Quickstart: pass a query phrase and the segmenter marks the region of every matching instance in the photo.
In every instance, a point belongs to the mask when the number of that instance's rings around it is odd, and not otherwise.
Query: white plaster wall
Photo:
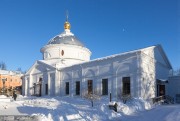
[[[66,82],[69,82],[69,90],[70,88],[69,92],[71,93],[71,85],[72,75],[72,71],[70,70],[64,69],[66,70],[61,71],[61,75],[60,86],[60,94],[61,96],[65,96],[66,95],[65,92]]]
[[[156,65],[154,56],[154,52],[153,49],[155,48],[149,48],[147,49],[142,51],[141,54],[140,66],[141,70],[140,81],[139,79],[140,84],[141,92],[140,96],[145,99],[150,98],[151,98],[155,97],[156,93]]]
[[[24,94],[26,93],[27,96],[27,93],[24,91],[26,91],[27,87],[27,79],[24,78],[24,75],[22,78],[22,95],[26,95]]]
[[[109,57],[95,60],[88,62],[89,58],[91,54],[87,48],[73,47],[62,45],[56,46],[47,46],[40,50],[44,53],[44,52],[48,51],[52,56],[46,59],[58,58],[62,58],[67,61],[71,63],[76,62],[73,60],[79,59],[79,62],[83,60],[87,62],[75,65],[70,66],[65,68],[61,68],[56,72],[47,72],[47,68],[42,65],[37,65],[32,71],[29,77],[29,81],[28,87],[32,87],[32,84],[37,82],[37,79],[41,76],[43,71],[43,77],[42,94],[45,95],[45,84],[48,83],[49,91],[49,95],[58,95],[65,96],[65,82],[69,82],[70,93],[71,97],[75,95],[75,85],[76,81],[80,81],[81,96],[87,92],[87,80],[93,80],[93,91],[98,94],[102,95],[102,79],[108,79],[108,93],[112,92],[112,97],[117,98],[122,92],[122,77],[130,77],[131,81],[131,95],[134,97],[138,97],[149,98],[155,96],[156,78],[166,78],[168,73],[169,73],[169,69],[163,60],[162,56],[160,56],[159,50],[154,51],[154,47],[143,49],[141,53],[139,52],[133,52],[116,56]],[[61,52],[63,48],[64,52],[63,58]],[[81,55],[83,52],[85,55]]]
[[[160,54],[160,50],[156,47],[157,48],[154,48],[155,53],[154,56],[156,60],[157,61],[166,66],[167,64],[164,59],[165,59],[162,54],[161,52]]]
[[[156,65],[156,78],[159,79],[168,79],[169,73],[169,72],[171,69],[168,65],[166,61],[167,61],[163,55],[164,54],[160,53],[160,51],[157,47],[153,50],[155,51],[154,57],[155,55]]]
[[[55,44],[57,45],[47,45],[41,49],[42,55],[43,53],[44,60],[53,59],[59,58],[66,59],[72,59],[79,60],[88,61],[90,60],[91,52],[89,51],[90,50],[84,47],[73,45],[59,44]],[[62,54],[62,49],[64,52],[63,56]],[[49,55],[44,55],[47,54]]]
[[[48,84],[48,73],[46,72],[44,72],[43,74],[43,78],[42,81],[43,79],[42,84],[42,96],[46,95],[45,92],[46,89],[44,88],[46,88],[45,85]],[[48,86],[49,86],[50,85],[48,85]]]
[[[111,92],[113,97],[117,98],[117,93],[121,94],[122,88],[122,78],[125,77],[130,76],[131,80],[131,88],[132,96],[136,96],[135,89],[136,85],[136,81],[137,67],[138,69],[137,62],[137,55],[135,54],[131,54],[129,55],[121,56],[119,57],[101,60],[99,61],[95,61],[84,63],[80,65],[75,65],[70,67],[64,68],[60,70],[62,74],[61,75],[61,84],[62,82],[61,91],[61,95],[65,95],[65,91],[64,86],[65,88],[65,82],[69,82],[71,88],[70,93],[73,93],[70,95],[75,95],[75,82],[79,80],[81,84],[81,95],[83,95],[87,93],[88,87],[87,89],[87,84],[88,80],[93,80],[93,89],[94,93],[96,93],[100,95],[102,95],[102,79],[108,79],[108,93],[110,93]]]
[[[159,79],[168,79],[169,73],[169,72],[171,69],[166,66],[161,64],[162,63],[157,62],[156,65],[156,78]]]
[[[164,54],[159,48],[158,46],[152,46],[154,47],[150,47],[145,49],[144,48],[141,54],[141,67],[143,74],[141,76],[141,81],[139,82],[143,82],[141,84],[142,91],[141,92],[141,96],[144,97],[143,95],[148,98],[149,97],[155,97],[156,95],[157,90],[156,87],[156,79],[168,79],[169,72],[171,68],[169,66],[166,59],[163,54]],[[148,92],[148,94],[145,93]],[[166,92],[167,94],[167,89]]]
[[[55,85],[55,73],[51,73],[49,74],[50,82],[50,88],[49,92],[50,90],[50,95],[53,96],[55,95],[55,88],[56,90]],[[48,84],[48,86],[49,86],[49,85]]]
[[[137,74],[138,67],[137,62],[137,55],[135,54],[133,54],[128,57],[124,57],[126,58],[119,61],[114,62],[113,64],[115,69],[114,68],[114,73],[116,81],[115,80],[114,85],[115,87],[113,88],[117,90],[113,90],[117,93],[113,95],[119,98],[122,94],[122,78],[125,77],[130,77],[130,81],[131,89],[130,87],[131,92],[131,96],[134,97],[136,96],[134,92],[138,91],[139,90],[135,90],[135,85],[137,82],[136,78],[134,76],[138,75]]]
[[[168,82],[168,86],[167,91],[168,89],[167,94],[172,97],[176,100],[176,94],[180,94],[180,76],[171,76],[170,78],[169,76]]]
[[[60,72],[56,70],[55,73],[55,95],[60,95]]]
[[[29,80],[29,76],[24,76],[24,81],[23,79],[24,85],[23,83],[24,88],[24,92],[23,90],[25,96],[30,96],[29,88],[30,86],[29,85],[30,81]]]

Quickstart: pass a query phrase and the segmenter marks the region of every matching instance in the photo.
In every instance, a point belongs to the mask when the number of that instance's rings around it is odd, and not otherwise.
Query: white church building
[[[117,98],[125,95],[129,95],[133,97],[141,97],[145,99],[152,98],[156,96],[167,94],[166,83],[161,81],[168,79],[169,72],[172,68],[172,67],[161,45],[157,45],[135,50],[118,54],[112,55],[98,59],[90,60],[91,52],[86,46],[82,44],[80,40],[70,31],[70,24],[67,20],[64,24],[64,32],[54,37],[48,41],[47,45],[41,48],[41,52],[43,56],[43,60],[37,60],[33,65],[27,72],[24,77],[23,86],[23,93],[28,96],[32,95],[43,96],[47,95],[52,96],[82,96],[86,94],[91,93],[104,96],[105,95],[109,95],[111,94],[113,98]]]

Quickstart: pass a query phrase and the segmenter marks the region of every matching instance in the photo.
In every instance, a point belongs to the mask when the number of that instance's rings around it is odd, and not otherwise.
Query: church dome
[[[74,35],[70,35],[62,36],[62,34],[61,34],[59,35],[58,35],[51,39],[48,43],[48,45],[53,44],[62,44],[75,45],[84,47],[84,44],[80,42],[78,38],[77,39]]]
[[[48,41],[48,43],[43,47],[42,47],[40,51],[41,51],[43,55],[43,59],[46,60],[63,60],[63,63],[69,64],[73,64],[81,62],[88,61],[90,60],[91,52],[88,48],[86,48],[82,42],[70,31],[71,26],[69,22],[66,20],[64,24],[64,32],[61,33],[57,35]]]
[[[63,32],[60,34],[49,40],[49,43],[48,41],[47,45],[58,44],[60,44],[73,45],[85,47],[83,43],[82,44],[78,38],[74,36],[74,34],[70,32],[71,25],[70,24],[67,20],[66,20],[64,24],[64,32]]]

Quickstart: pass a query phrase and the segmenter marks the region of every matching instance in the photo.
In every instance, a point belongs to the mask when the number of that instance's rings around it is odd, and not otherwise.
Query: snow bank
[[[0,95],[0,98],[6,98],[8,97],[4,95]]]
[[[26,99],[23,104],[24,106],[37,107],[35,108],[39,107],[39,113],[36,112],[31,114],[32,115],[37,116],[39,121],[43,120],[44,121],[56,121],[77,120],[96,120],[100,121],[109,120],[118,120],[124,115],[130,115],[133,113],[140,111],[148,110],[152,108],[152,103],[151,105],[150,101],[146,101],[140,98],[133,98],[129,100],[128,100],[126,104],[120,101],[115,101],[109,102],[109,101],[108,97],[102,97],[100,100],[94,101],[94,107],[91,107],[91,102],[88,100],[82,98],[72,97],[53,97],[55,98],[50,97],[46,97],[44,98],[38,98]],[[116,113],[114,110],[109,110],[109,105],[113,105],[116,103],[118,104],[117,111]]]
[[[74,120],[78,120],[85,121],[83,120],[94,121],[102,121],[115,120],[119,120],[125,115],[130,115],[135,112],[151,109],[152,106],[149,102],[139,98],[133,98],[130,100],[125,104],[123,102],[119,101],[113,101],[109,103],[109,99],[106,95],[100,98],[102,99],[94,101],[94,105],[92,108],[91,101],[88,100],[83,98],[77,97],[48,97],[24,97],[20,95],[18,96],[19,100],[11,102],[13,105],[17,105],[17,110],[13,109],[19,113],[17,114],[24,114],[32,116],[38,121],[63,121]],[[114,110],[109,110],[109,104],[114,105],[116,103],[118,104],[117,111],[116,113]],[[9,104],[8,108],[9,110],[11,106]],[[7,109],[3,109],[3,110],[7,110]],[[5,105],[4,103],[3,106]]]
[[[11,100],[11,98],[4,95],[0,95],[0,102],[10,102]]]
[[[149,102],[148,100],[146,101],[141,98],[134,98],[130,99],[125,105],[123,102],[117,102],[118,106],[117,108],[117,112],[120,112],[124,114],[129,115],[138,111],[142,111],[151,109],[153,106],[153,105],[150,100]]]
[[[60,103],[59,101],[53,98],[50,99],[42,98],[39,99],[38,97],[37,99],[33,99],[27,100],[24,101],[23,105],[35,107],[46,107],[48,109],[56,109],[57,107]]]

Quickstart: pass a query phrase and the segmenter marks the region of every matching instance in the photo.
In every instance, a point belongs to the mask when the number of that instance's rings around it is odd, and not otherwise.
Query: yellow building
[[[8,95],[6,96],[12,95],[13,91],[16,91],[17,94],[21,94],[22,78],[23,74],[19,72],[15,71],[0,70],[0,95]]]

